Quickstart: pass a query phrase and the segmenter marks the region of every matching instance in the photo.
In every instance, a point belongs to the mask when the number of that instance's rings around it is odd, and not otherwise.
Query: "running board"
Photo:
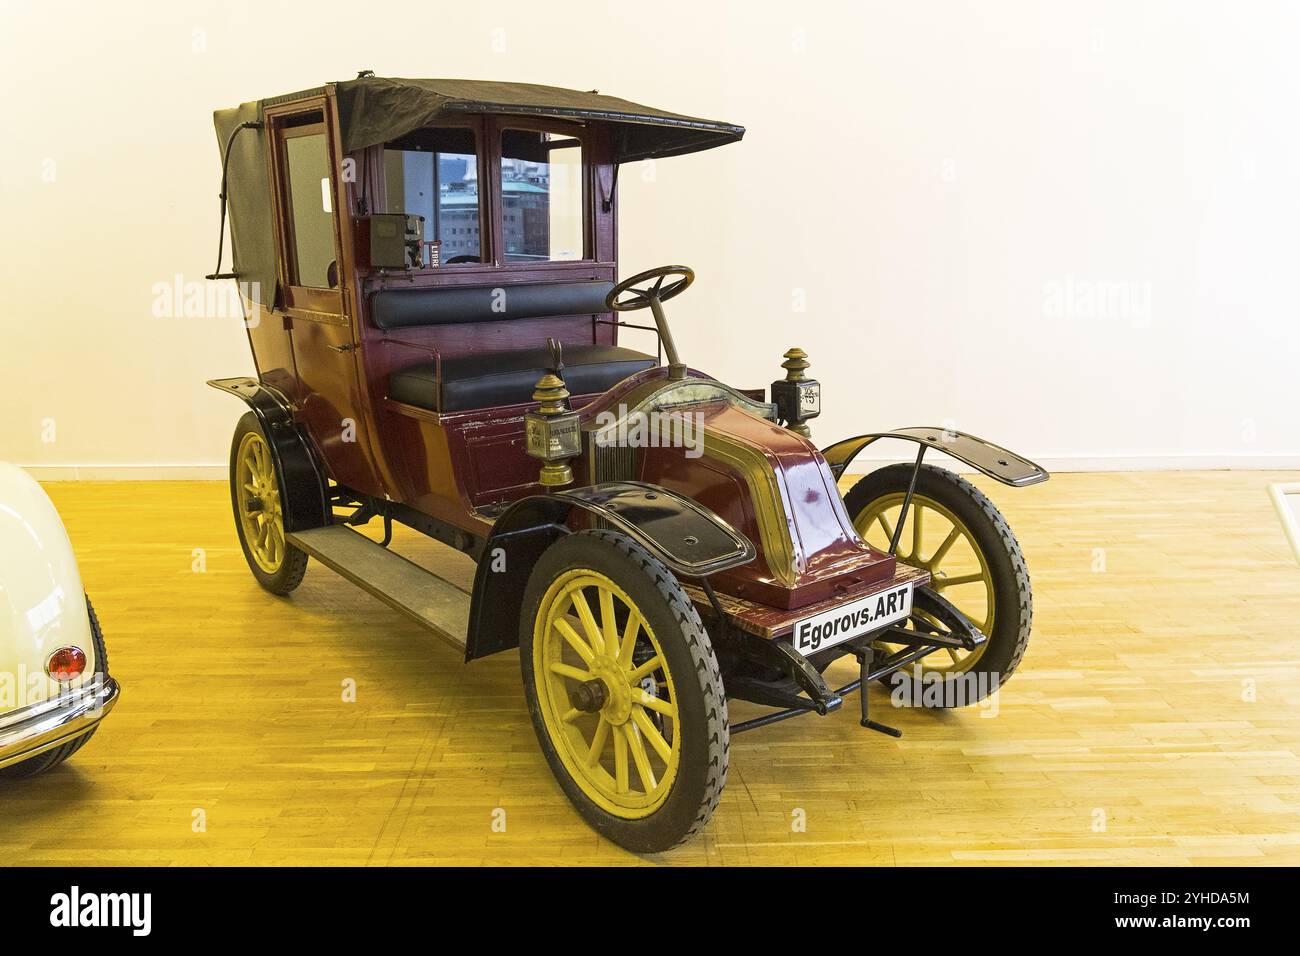
[[[470,603],[470,595],[443,579],[354,530],[341,524],[285,534],[286,540],[372,595],[426,628],[461,652],[466,649]]]

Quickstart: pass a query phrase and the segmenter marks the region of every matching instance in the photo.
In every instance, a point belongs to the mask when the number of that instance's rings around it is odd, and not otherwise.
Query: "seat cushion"
[[[374,292],[371,302],[371,319],[380,329],[399,329],[404,327],[476,322],[497,322],[507,319],[606,313],[605,298],[614,285],[607,281],[561,282],[549,281],[544,283],[502,284],[424,288],[393,288]]]
[[[391,373],[389,384],[389,396],[397,401],[436,411],[449,412],[530,402],[538,380],[550,370],[551,358],[548,348],[532,349],[481,353],[442,359],[442,381],[438,382],[436,362],[425,362]],[[563,375],[567,389],[573,395],[603,392],[632,374],[657,365],[656,357],[618,346],[570,345],[563,349]]]

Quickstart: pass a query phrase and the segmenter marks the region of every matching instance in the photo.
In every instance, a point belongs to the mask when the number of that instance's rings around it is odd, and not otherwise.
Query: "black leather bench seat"
[[[437,380],[435,363],[430,360],[390,374],[389,395],[394,400],[434,411],[450,412],[530,402],[537,382],[552,367],[549,349],[537,348],[514,351],[499,351],[442,359],[442,381]],[[574,395],[603,392],[632,374],[657,365],[656,357],[623,347],[595,345],[566,345],[563,350],[563,375],[568,391]]]

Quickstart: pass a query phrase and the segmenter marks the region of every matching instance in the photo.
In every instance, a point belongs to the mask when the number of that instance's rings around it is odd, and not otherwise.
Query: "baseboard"
[[[1300,454],[1267,454],[1263,455],[1178,455],[1048,457],[1034,459],[1051,473],[1088,472],[1165,471],[1210,470],[1300,471]],[[38,481],[201,480],[225,480],[228,476],[228,464],[126,464],[20,465]],[[848,472],[854,474],[865,473],[883,465],[905,460],[897,457],[870,457],[862,454],[852,462]],[[973,469],[948,459],[945,463],[955,471],[968,473]],[[935,455],[934,461],[944,461],[941,456]]]

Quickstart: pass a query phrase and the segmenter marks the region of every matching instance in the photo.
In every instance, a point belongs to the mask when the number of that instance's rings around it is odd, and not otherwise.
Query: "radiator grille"
[[[636,480],[637,473],[636,449],[625,445],[599,445],[592,436],[591,441],[590,459],[592,463],[591,483],[596,484],[609,481]]]

